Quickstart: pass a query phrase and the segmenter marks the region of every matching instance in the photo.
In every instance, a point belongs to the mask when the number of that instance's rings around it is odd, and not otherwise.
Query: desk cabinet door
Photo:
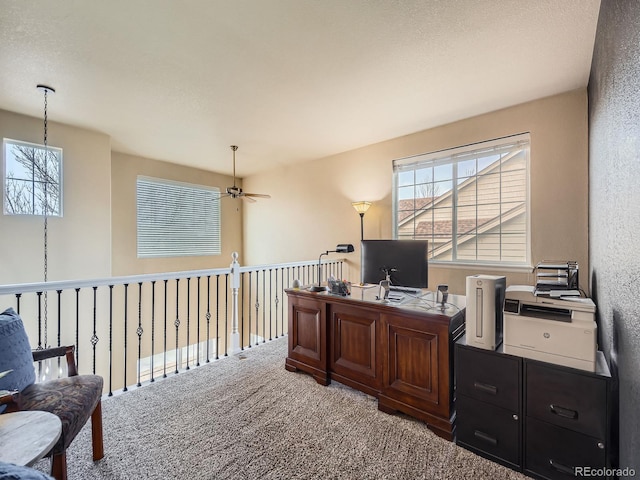
[[[332,305],[329,310],[330,322],[330,369],[333,374],[344,376],[343,382],[353,381],[364,386],[359,388],[373,395],[380,389],[381,381],[381,369],[379,355],[381,349],[379,345],[378,320],[379,314],[374,311],[342,305]],[[367,389],[367,385],[371,390]]]
[[[305,366],[312,367],[314,371],[324,372],[326,377],[327,368],[326,337],[326,303],[305,299],[296,298],[290,301],[289,312],[288,354],[289,358],[301,364],[296,366],[301,368]]]
[[[450,412],[449,383],[449,373],[448,324],[441,324],[436,321],[427,321],[423,319],[388,315],[382,315],[386,350],[383,363],[383,394],[398,401],[422,411],[448,418]]]

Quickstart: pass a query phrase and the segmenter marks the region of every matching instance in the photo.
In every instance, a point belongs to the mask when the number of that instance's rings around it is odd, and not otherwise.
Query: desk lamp
[[[317,292],[328,290],[326,286],[321,286],[321,280],[322,276],[321,274],[322,270],[321,263],[321,257],[330,253],[350,253],[354,251],[354,246],[351,244],[338,244],[335,250],[331,251],[327,251],[320,254],[319,258],[318,269],[318,284],[310,287],[310,291]]]

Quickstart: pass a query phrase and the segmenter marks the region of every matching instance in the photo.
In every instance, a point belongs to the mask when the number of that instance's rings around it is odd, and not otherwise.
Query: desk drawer
[[[606,447],[603,442],[597,439],[531,418],[527,418],[526,424],[525,473],[534,473],[553,480],[580,477],[580,471],[576,471],[576,467],[581,468],[588,467],[594,470],[603,469],[606,465]],[[605,478],[593,476],[589,478]]]
[[[519,468],[520,461],[521,427],[521,421],[517,411],[512,411],[502,408],[459,394],[456,400],[457,420],[457,443],[461,445],[481,452],[502,463],[507,463],[513,468]]]
[[[525,364],[526,377],[526,415],[541,420],[578,432],[598,438],[606,438],[606,417],[603,413],[607,408],[607,382],[602,378],[589,374],[576,373],[573,369],[560,369],[540,363],[528,361]]]
[[[457,347],[456,368],[457,379],[456,388],[458,393],[504,408],[519,412],[521,386],[520,377],[520,365],[521,359],[506,355],[470,347]]]

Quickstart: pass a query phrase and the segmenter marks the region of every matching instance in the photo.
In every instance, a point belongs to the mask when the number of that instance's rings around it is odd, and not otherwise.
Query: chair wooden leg
[[[67,471],[66,450],[61,453],[57,454],[53,454],[51,460],[51,475],[57,480],[67,480]]]
[[[104,457],[103,436],[102,424],[102,420],[101,401],[99,401],[91,416],[92,432],[92,437],[93,459],[95,461],[102,459]]]

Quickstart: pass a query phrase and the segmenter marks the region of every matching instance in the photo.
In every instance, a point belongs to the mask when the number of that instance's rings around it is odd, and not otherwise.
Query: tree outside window
[[[5,170],[4,185],[4,213],[8,215],[39,215],[62,216],[61,189],[62,149],[4,139]]]

